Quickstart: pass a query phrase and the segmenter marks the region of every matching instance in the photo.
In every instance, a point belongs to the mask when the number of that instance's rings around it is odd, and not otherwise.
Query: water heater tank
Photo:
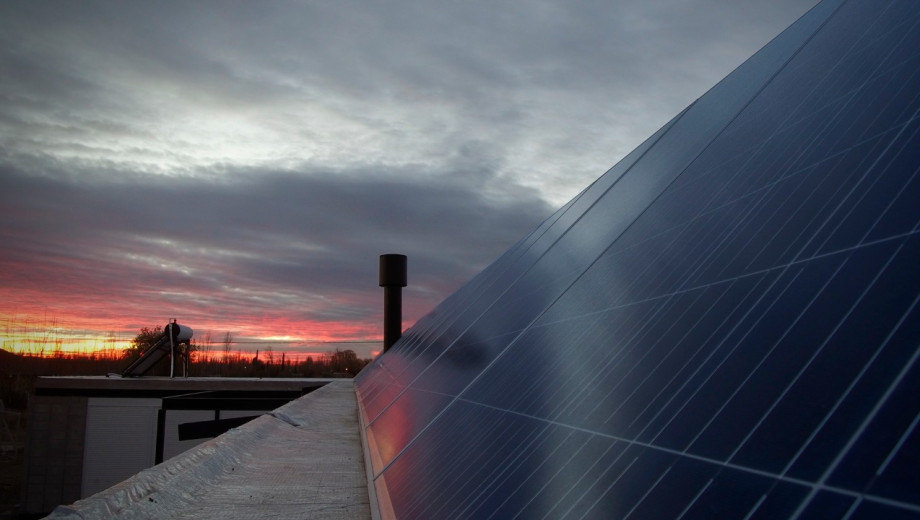
[[[176,342],[182,342],[189,341],[193,335],[193,330],[186,326],[180,325],[176,323],[169,323],[164,329],[164,333],[169,334],[172,330],[173,337]]]

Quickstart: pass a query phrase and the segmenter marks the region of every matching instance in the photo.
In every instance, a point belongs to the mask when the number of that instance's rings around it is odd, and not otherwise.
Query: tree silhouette
[[[124,350],[123,357],[127,361],[132,362],[141,356],[146,351],[154,346],[162,334],[160,328],[154,328],[142,327],[131,343],[131,345]]]

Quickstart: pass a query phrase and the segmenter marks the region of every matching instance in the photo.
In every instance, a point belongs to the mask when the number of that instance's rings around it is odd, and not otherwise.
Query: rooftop
[[[369,498],[356,401],[352,379],[331,381],[321,388],[223,435],[164,462],[102,492],[68,506],[60,506],[48,517],[55,519],[124,516],[134,518],[228,518],[273,518],[356,519],[371,518]]]

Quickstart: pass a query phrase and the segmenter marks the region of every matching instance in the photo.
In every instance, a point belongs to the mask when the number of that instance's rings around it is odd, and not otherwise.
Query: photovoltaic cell
[[[357,388],[383,517],[404,518],[920,518],[920,63],[920,4],[912,0],[824,0],[411,328],[393,348],[358,375]]]

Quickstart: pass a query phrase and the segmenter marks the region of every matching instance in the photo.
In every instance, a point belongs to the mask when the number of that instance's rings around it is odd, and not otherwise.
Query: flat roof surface
[[[352,379],[337,379],[319,389],[154,467],[93,496],[70,505],[57,507],[48,518],[110,518],[241,519],[371,519],[370,506],[355,392]]]

